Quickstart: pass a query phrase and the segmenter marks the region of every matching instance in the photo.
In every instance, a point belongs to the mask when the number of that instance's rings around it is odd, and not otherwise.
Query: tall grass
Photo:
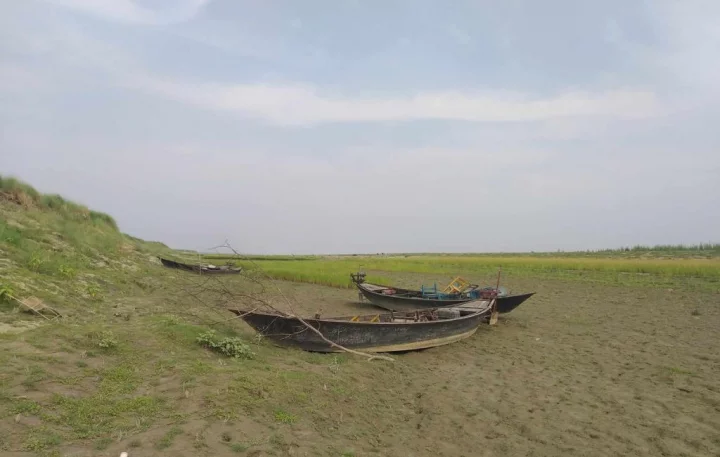
[[[109,215],[101,212],[89,210],[86,206],[65,199],[61,196],[56,194],[42,194],[30,185],[13,177],[5,177],[0,174],[0,199],[8,200],[27,207],[34,206],[47,210],[56,212],[70,218],[92,222],[93,224],[106,225],[118,232],[118,227],[116,221]]]
[[[336,265],[329,266],[322,262],[299,262],[295,264],[285,261],[278,261],[278,263],[265,261],[260,261],[259,265],[263,270],[267,274],[274,279],[315,284],[348,289],[354,287],[349,274],[355,271],[340,268]],[[367,275],[367,281],[378,284],[390,285],[390,280],[384,276],[378,275]]]
[[[472,280],[491,277],[500,266],[507,275],[517,276],[556,277],[612,280],[625,276],[644,278],[651,283],[654,279],[670,280],[680,278],[696,278],[708,284],[720,283],[720,259],[657,259],[599,258],[509,256],[441,256],[425,255],[405,257],[381,257],[371,256],[318,258],[295,262],[284,260],[256,260],[252,262],[238,262],[247,266],[258,265],[273,278],[346,288],[353,287],[349,274],[361,269],[379,275],[367,281],[389,284],[388,279],[381,273],[416,273],[448,277],[448,280],[457,275],[463,275]]]

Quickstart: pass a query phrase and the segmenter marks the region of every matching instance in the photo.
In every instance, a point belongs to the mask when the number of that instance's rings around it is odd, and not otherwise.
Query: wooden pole
[[[489,325],[496,325],[497,323],[499,314],[497,310],[497,296],[499,292],[500,279],[501,275],[501,267],[499,267],[496,286],[495,296],[493,299],[491,307],[492,307],[492,310]]]

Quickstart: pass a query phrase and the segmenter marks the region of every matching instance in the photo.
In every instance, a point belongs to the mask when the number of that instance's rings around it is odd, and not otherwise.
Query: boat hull
[[[353,322],[346,320],[320,319],[303,319],[310,325],[317,329],[327,339],[346,348],[372,353],[383,352],[401,352],[428,348],[452,343],[469,337],[475,333],[479,325],[489,319],[490,308],[486,306],[458,318],[421,322]],[[307,328],[298,318],[255,312],[245,313],[241,310],[230,310],[239,316],[259,333],[280,345],[294,347],[313,352],[342,352],[342,350],[327,343],[317,333]]]
[[[198,265],[187,264],[159,257],[159,259],[165,267],[188,271],[200,274],[236,274],[241,272],[242,268],[228,268],[224,267],[220,268],[209,268]]]
[[[408,311],[435,308],[451,307],[472,301],[474,299],[431,299],[419,297],[412,297],[402,296],[403,292],[416,292],[404,289],[390,288],[400,292],[395,294],[385,294],[378,291],[389,288],[366,283],[356,284],[360,292],[364,297],[374,305],[387,310],[396,311]],[[497,311],[502,314],[509,313],[525,301],[531,297],[534,293],[506,296],[497,298]]]

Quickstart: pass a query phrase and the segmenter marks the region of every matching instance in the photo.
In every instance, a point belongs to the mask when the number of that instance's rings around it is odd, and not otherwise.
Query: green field
[[[500,267],[505,277],[533,277],[558,278],[618,284],[637,284],[672,287],[697,287],[709,290],[717,290],[720,286],[720,257],[698,258],[635,258],[617,255],[612,257],[549,255],[428,255],[370,256],[330,256],[307,258],[295,261],[286,259],[278,260],[271,257],[258,258],[251,260],[235,256],[205,255],[205,261],[212,263],[224,263],[229,261],[247,268],[260,268],[273,278],[348,288],[353,287],[349,275],[361,269],[369,273],[368,282],[388,283],[384,273],[391,272],[419,273],[451,279],[455,276],[462,275],[473,281],[492,281]]]

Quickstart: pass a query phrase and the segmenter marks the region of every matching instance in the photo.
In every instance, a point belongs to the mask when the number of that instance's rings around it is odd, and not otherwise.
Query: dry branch
[[[53,319],[58,318],[63,316],[58,311],[46,304],[40,299],[36,297],[29,297],[25,299],[20,299],[9,294],[6,294],[8,298],[12,299],[21,305],[21,308],[40,316],[47,320],[52,320],[45,314],[47,313],[53,316]]]

